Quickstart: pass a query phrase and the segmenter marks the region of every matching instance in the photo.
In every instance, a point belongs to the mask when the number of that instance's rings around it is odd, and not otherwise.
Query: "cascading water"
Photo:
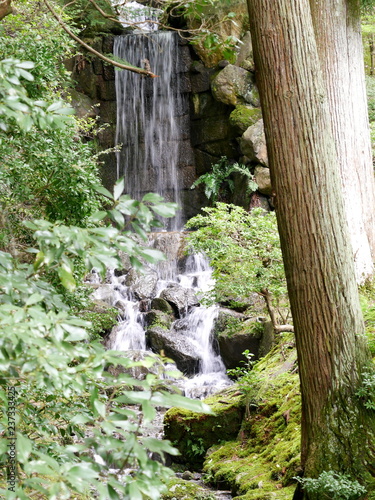
[[[182,129],[180,120],[187,112],[188,102],[186,96],[180,91],[179,70],[178,36],[171,32],[150,32],[146,34],[132,34],[115,38],[114,51],[116,56],[136,66],[150,69],[159,77],[151,78],[126,71],[116,71],[117,119],[116,142],[121,146],[117,156],[118,177],[125,176],[126,193],[137,200],[149,192],[157,192],[167,200],[180,203],[180,184],[178,163]],[[106,301],[119,308],[121,321],[111,333],[107,341],[107,346],[112,349],[122,350],[145,349],[147,325],[144,320],[153,298],[162,297],[168,301],[171,293],[177,293],[181,301],[186,296],[186,303],[179,303],[177,317],[169,332],[169,338],[165,339],[166,345],[179,345],[191,361],[181,362],[180,369],[192,377],[184,382],[185,395],[197,398],[204,397],[230,384],[221,358],[213,348],[211,334],[218,308],[200,306],[194,295],[206,290],[212,285],[211,274],[207,262],[200,256],[190,256],[186,261],[173,248],[181,247],[182,234],[181,229],[183,216],[179,215],[165,224],[170,233],[152,233],[149,244],[161,250],[167,255],[168,261],[150,270],[147,294],[138,290],[136,285],[130,285],[127,276],[117,277],[112,273],[109,281],[114,290],[114,295]],[[99,299],[105,299],[108,290],[102,293],[99,288],[96,293]],[[148,331],[148,343],[150,344],[150,335]],[[154,350],[158,350],[154,345],[150,345]],[[173,359],[173,355],[166,353]]]
[[[225,367],[220,356],[213,347],[212,336],[212,331],[218,312],[218,307],[212,306],[207,308],[196,305],[181,309],[181,317],[172,324],[169,334],[177,347],[180,340],[183,344],[181,349],[188,352],[188,356],[194,360],[194,368],[190,366],[191,372],[195,371],[196,375],[178,382],[187,396],[199,399],[217,391],[231,383],[225,373]],[[145,320],[151,300],[137,300],[134,291],[134,286],[125,286],[126,275],[116,276],[113,272],[109,272],[105,283],[98,287],[94,294],[94,298],[106,302],[119,309],[120,322],[112,331],[106,342],[108,348],[121,351],[146,350],[147,323]],[[176,287],[198,295],[203,290],[208,290],[212,284],[211,273],[207,262],[201,254],[188,257],[184,273],[176,276],[174,280],[162,280],[155,284],[153,296],[158,297],[163,296],[163,291]]]
[[[181,134],[179,123],[179,117],[187,105],[186,99],[180,91],[177,69],[179,61],[177,35],[171,32],[156,32],[145,35],[137,34],[115,37],[114,55],[125,60],[129,63],[139,67],[151,68],[158,78],[150,78],[127,71],[116,71],[117,118],[116,143],[122,145],[117,157],[117,177],[125,176],[127,194],[138,200],[148,192],[156,192],[169,201],[180,203],[179,190],[179,178],[177,164]],[[169,231],[181,229],[181,218],[178,214],[173,220],[167,223]]]

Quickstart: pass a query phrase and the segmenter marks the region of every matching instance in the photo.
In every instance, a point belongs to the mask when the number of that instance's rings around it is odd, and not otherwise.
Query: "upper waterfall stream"
[[[146,68],[151,67],[157,78],[151,78],[127,71],[116,71],[117,120],[116,143],[122,145],[117,155],[117,177],[125,177],[127,192],[132,198],[139,199],[148,192],[156,192],[161,195],[168,201],[173,201],[180,204],[178,161],[181,132],[179,117],[186,112],[188,104],[185,97],[181,92],[177,69],[179,62],[179,54],[177,48],[177,34],[170,32],[156,32],[145,35],[137,34],[115,37],[114,55],[136,66]],[[181,211],[175,218],[167,222],[169,230],[181,230]]]

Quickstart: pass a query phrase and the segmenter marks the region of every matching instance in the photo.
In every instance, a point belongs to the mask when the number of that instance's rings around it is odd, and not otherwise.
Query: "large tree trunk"
[[[361,374],[369,360],[359,302],[351,247],[343,200],[338,157],[331,125],[330,110],[308,0],[248,0],[248,5],[258,83],[261,99],[273,187],[276,194],[276,210],[289,294],[295,328],[302,396],[302,462],[305,476],[316,477],[324,470],[344,472],[365,482],[374,461],[375,421],[355,395],[360,383]],[[309,498],[303,491],[298,498]]]
[[[332,127],[340,169],[345,209],[353,251],[357,282],[361,283],[373,275],[373,261],[375,257],[375,186],[367,109],[367,101],[364,74],[364,65],[360,19],[360,0],[310,0],[310,5],[321,66],[326,85]]]

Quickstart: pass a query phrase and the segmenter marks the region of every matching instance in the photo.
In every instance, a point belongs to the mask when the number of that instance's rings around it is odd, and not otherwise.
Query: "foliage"
[[[372,356],[375,357],[375,306],[373,303],[374,297],[368,297],[369,293],[373,295],[373,289],[371,284],[371,288],[368,290],[362,287],[361,292],[360,299],[362,312],[365,323],[367,339],[368,339],[368,345]]]
[[[232,12],[233,1],[227,0],[190,0],[186,1],[172,0],[162,0],[161,5],[164,11],[164,15],[161,19],[161,23],[165,25],[170,24],[175,25],[175,19],[184,19],[187,24],[186,34],[189,38],[191,44],[203,46],[206,53],[215,55],[219,54],[221,59],[225,59],[232,63],[234,62],[239,48],[240,40],[234,35],[224,35],[221,29],[224,25],[238,27],[238,18],[236,12]]]
[[[61,30],[58,24],[49,14],[43,2],[39,2],[35,0],[17,2],[17,9],[15,13],[3,19],[0,25],[0,52],[3,58],[15,58],[25,61],[30,61],[34,62],[33,80],[27,81],[25,85],[26,91],[30,98],[38,99],[45,98],[47,94],[50,99],[56,100],[56,92],[67,86],[70,82],[70,75],[63,64],[64,59],[72,55],[76,48],[72,39]]]
[[[235,172],[245,176],[248,184],[247,189],[249,191],[254,191],[258,188],[253,176],[250,172],[247,166],[237,163],[229,163],[227,158],[223,155],[218,163],[212,165],[212,171],[202,175],[195,181],[191,187],[192,190],[197,186],[203,183],[206,197],[213,202],[220,201],[225,201],[229,192],[233,192],[234,188],[234,181],[230,176]]]
[[[375,374],[374,370],[362,373],[362,380],[361,387],[357,390],[356,395],[364,401],[364,406],[368,409],[375,410]]]
[[[217,202],[215,207],[203,209],[204,214],[190,219],[186,225],[187,229],[196,229],[187,237],[189,249],[203,252],[207,255],[213,268],[213,275],[216,280],[212,298],[219,302],[234,302],[246,298],[252,293],[263,295],[262,291],[266,290],[273,296],[273,300],[276,305],[286,296],[286,285],[275,214],[266,212],[261,209],[254,209],[249,213],[240,207]]]
[[[54,20],[50,19],[39,2],[21,3],[18,15],[8,16],[1,24],[0,51],[9,58],[0,66],[0,116],[3,132],[0,137],[0,155],[2,159],[0,170],[0,203],[1,209],[0,232],[0,248],[4,249],[16,243],[17,251],[30,244],[30,232],[22,225],[22,221],[38,217],[46,217],[52,221],[59,220],[67,224],[84,225],[91,213],[98,209],[100,196],[95,192],[95,186],[99,183],[98,168],[89,145],[79,141],[79,130],[83,128],[82,121],[77,121],[72,115],[73,110],[62,101],[57,99],[69,79],[62,61],[72,48],[72,43],[66,35],[61,33]],[[27,62],[19,62],[25,57],[29,58]],[[64,126],[69,121],[70,127]],[[1,112],[4,108],[7,114]]]
[[[250,413],[250,405],[256,403],[255,399],[255,395],[259,389],[260,377],[258,373],[252,369],[257,362],[251,359],[255,355],[248,350],[243,351],[246,361],[241,362],[243,366],[232,369],[227,370],[227,373],[230,377],[235,379],[237,384],[239,388],[245,396],[246,412],[247,417]]]
[[[309,497],[318,499],[347,500],[356,500],[362,497],[366,492],[366,490],[358,481],[352,480],[346,475],[336,473],[332,471],[323,471],[317,479],[296,477],[295,479],[300,482],[302,486],[308,493]]]
[[[68,107],[62,102],[55,102],[50,105],[44,101],[36,101],[28,97],[25,87],[21,83],[21,78],[32,83],[35,77],[27,70],[35,67],[34,63],[30,61],[21,61],[18,59],[5,59],[0,62],[0,130],[5,132],[9,131],[11,124],[15,122],[20,129],[25,132],[29,131],[35,125],[42,129],[48,128],[57,129],[62,128],[68,119],[65,115],[73,112],[72,108]]]
[[[113,195],[102,189],[114,205],[108,211],[97,213],[91,220],[112,219],[113,224],[96,228],[83,228],[63,226],[45,221],[29,222],[28,226],[35,230],[37,248],[29,250],[36,256],[33,264],[22,264],[5,252],[0,252],[0,326],[2,333],[0,341],[1,399],[7,409],[6,385],[14,385],[17,391],[17,459],[19,464],[17,489],[14,494],[2,489],[0,494],[7,494],[7,498],[28,499],[31,492],[38,492],[48,498],[70,498],[73,491],[82,494],[98,494],[100,498],[159,498],[170,472],[164,465],[149,458],[149,452],[177,454],[176,450],[167,442],[144,436],[143,430],[155,417],[155,406],[179,406],[196,411],[209,410],[202,404],[179,396],[153,390],[156,377],[149,374],[144,381],[133,380],[126,372],[114,378],[104,369],[110,365],[121,365],[126,368],[139,364],[119,356],[117,352],[107,351],[98,343],[87,343],[89,323],[73,315],[53,285],[43,280],[43,269],[57,268],[63,285],[69,289],[74,287],[72,256],[79,255],[89,270],[94,266],[104,272],[106,266],[121,266],[117,250],[127,251],[133,263],[140,265],[140,256],[148,262],[158,261],[163,256],[158,250],[143,248],[133,233],[124,230],[126,216],[130,217],[129,223],[144,236],[151,226],[161,224],[154,219],[154,214],[174,215],[175,204],[164,204],[158,195],[146,195],[141,203],[122,195],[123,183],[119,182],[115,187]],[[0,418],[0,432],[7,432],[6,410]],[[2,462],[7,458],[7,442],[3,440],[0,450]],[[155,360],[146,360],[143,364],[150,366]],[[135,411],[138,404],[142,409],[141,415]]]

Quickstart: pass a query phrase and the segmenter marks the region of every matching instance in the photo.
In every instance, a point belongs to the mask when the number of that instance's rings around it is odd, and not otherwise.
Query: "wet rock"
[[[260,163],[265,166],[268,166],[268,157],[267,152],[266,141],[264,131],[263,119],[261,119],[245,131],[240,140],[240,146],[242,154],[248,157],[252,161],[256,161]]]
[[[115,291],[113,286],[109,284],[103,284],[99,286],[98,286],[93,294],[92,298],[95,300],[98,300],[106,303],[111,306],[113,306],[116,301],[116,296]]]
[[[151,328],[155,327],[159,327],[164,329],[169,330],[172,324],[173,318],[171,315],[161,311],[155,310],[149,310],[145,316],[145,320],[147,327]]]
[[[147,330],[146,334],[147,342],[153,351],[158,353],[162,352],[166,356],[172,359],[176,364],[178,369],[188,376],[197,373],[200,359],[199,355],[194,349],[189,340],[184,337],[184,335],[165,330],[159,327],[155,327]]]
[[[164,299],[159,297],[152,299],[151,305],[151,309],[163,312],[171,316],[173,316],[173,309],[171,305]]]
[[[158,279],[157,273],[154,271],[149,271],[145,274],[140,274],[133,269],[131,269],[127,275],[126,280],[126,285],[130,287],[131,290],[135,295],[140,300],[148,298],[152,298],[155,294],[156,287]]]
[[[180,317],[182,313],[199,304],[197,297],[195,295],[194,290],[189,288],[185,288],[177,284],[173,283],[166,289],[161,292],[160,297],[166,300],[172,307],[177,317]]]

